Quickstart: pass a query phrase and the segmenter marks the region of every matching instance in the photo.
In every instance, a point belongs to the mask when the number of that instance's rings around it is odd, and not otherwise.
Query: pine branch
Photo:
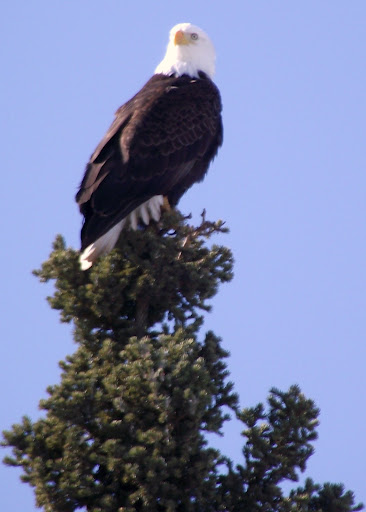
[[[283,495],[280,484],[286,480],[296,481],[313,451],[319,412],[312,401],[304,397],[297,385],[284,392],[272,388],[266,409],[262,404],[240,411],[225,361],[229,354],[222,348],[220,340],[211,331],[202,336],[203,313],[210,310],[209,301],[217,291],[219,284],[231,280],[233,260],[230,250],[220,245],[206,246],[212,235],[228,232],[222,221],[209,222],[203,210],[199,226],[193,226],[175,209],[163,214],[161,222],[141,231],[125,231],[115,251],[98,260],[87,273],[80,270],[77,251],[67,248],[61,236],[56,237],[50,257],[35,274],[42,282],[55,281],[55,292],[48,300],[52,308],[59,311],[62,322],[73,322],[77,351],[59,364],[62,371],[60,384],[48,387],[48,398],[39,402],[45,416],[34,422],[27,417],[4,433],[2,445],[12,449],[12,455],[3,459],[7,465],[23,468],[22,480],[35,488],[37,504],[47,512],[73,512],[81,509],[91,512],[248,512],[348,512],[361,510],[362,504],[355,505],[353,494],[336,484],[316,485],[309,478],[304,487],[293,490],[287,497]],[[226,457],[208,446],[205,437],[206,432],[221,434],[230,411],[244,424],[243,464],[236,466]]]

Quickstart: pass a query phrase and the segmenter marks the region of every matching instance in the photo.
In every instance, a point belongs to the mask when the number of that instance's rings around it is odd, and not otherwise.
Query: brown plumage
[[[141,215],[146,225],[149,221],[149,214],[157,221],[160,215],[160,197],[165,195],[172,206],[176,205],[183,194],[196,182],[202,180],[222,141],[221,101],[218,89],[206,74],[199,71],[198,76],[155,74],[134,97],[118,109],[113,123],[91,157],[76,198],[84,218],[81,234],[81,251],[86,250],[88,262],[81,265],[87,269],[99,255],[109,251],[114,245],[128,215],[136,213],[130,224],[136,228],[136,220]],[[143,213],[137,208],[158,195],[158,203],[142,207]],[[119,231],[111,229],[121,222]],[[103,237],[111,230],[113,236]],[[100,247],[95,248],[100,238]]]

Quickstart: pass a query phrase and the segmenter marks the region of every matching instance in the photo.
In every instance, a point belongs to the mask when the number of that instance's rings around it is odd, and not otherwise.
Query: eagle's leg
[[[163,203],[161,207],[162,210],[166,211],[170,211],[171,209],[171,207],[167,196],[163,196]]]

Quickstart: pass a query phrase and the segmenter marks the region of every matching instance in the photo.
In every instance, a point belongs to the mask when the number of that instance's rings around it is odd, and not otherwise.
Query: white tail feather
[[[153,219],[157,222],[160,218],[161,207],[164,203],[164,199],[162,195],[158,195],[160,196],[154,196],[151,200],[146,203],[144,203],[149,209]]]
[[[149,215],[146,204],[142,204],[140,208],[140,214],[142,219],[146,226],[147,225],[148,225],[150,220]]]
[[[79,258],[80,265],[82,270],[86,270],[90,268],[99,256],[109,253],[115,246],[121,233],[124,228],[130,226],[133,230],[137,229],[139,218],[141,218],[146,226],[149,224],[151,218],[157,222],[160,218],[161,214],[161,207],[164,203],[164,199],[162,195],[158,195],[153,197],[135,209],[127,216],[114,226],[106,233],[85,249]]]
[[[82,270],[86,270],[92,266],[92,265],[98,257],[111,251],[115,245],[124,226],[126,222],[126,219],[122,219],[119,223],[114,226],[106,233],[98,239],[84,250],[79,259]]]

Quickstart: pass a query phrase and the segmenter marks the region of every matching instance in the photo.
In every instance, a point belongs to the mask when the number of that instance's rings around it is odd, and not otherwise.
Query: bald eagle
[[[151,219],[159,221],[164,201],[174,207],[183,195],[194,183],[202,180],[223,139],[220,93],[212,80],[215,69],[215,52],[212,42],[203,30],[189,23],[181,23],[172,28],[165,56],[157,67],[153,76],[135,96],[118,109],[113,123],[91,157],[76,196],[84,221],[81,232],[81,248],[80,263],[83,270],[89,269],[98,257],[112,250],[124,228],[136,229],[140,225],[148,225]]]

